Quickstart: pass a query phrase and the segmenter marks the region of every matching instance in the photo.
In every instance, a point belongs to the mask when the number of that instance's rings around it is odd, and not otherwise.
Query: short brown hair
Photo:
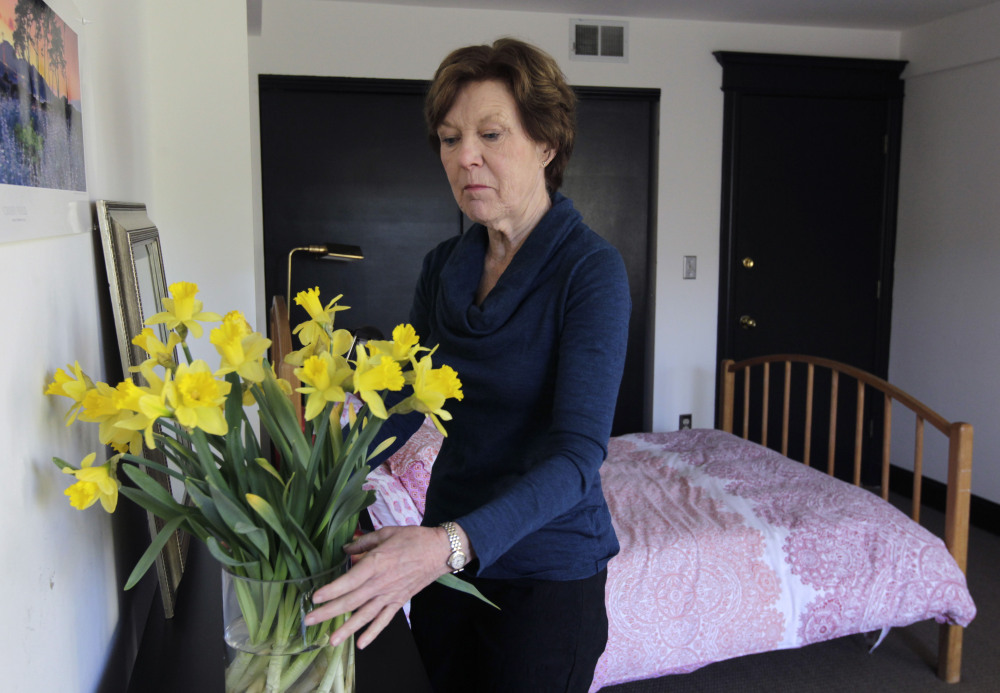
[[[545,169],[546,186],[551,195],[559,188],[574,145],[576,126],[575,110],[576,97],[555,60],[542,50],[517,39],[500,38],[491,45],[477,45],[456,49],[445,58],[437,70],[426,97],[424,111],[430,144],[438,152],[440,143],[437,131],[464,86],[470,83],[492,80],[504,82],[513,96],[522,125],[530,138],[554,149],[555,156]]]

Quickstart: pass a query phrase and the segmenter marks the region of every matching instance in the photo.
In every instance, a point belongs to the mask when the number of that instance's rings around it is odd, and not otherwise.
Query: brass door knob
[[[747,330],[755,328],[757,325],[756,321],[748,315],[742,315],[739,320],[740,325],[743,329]]]
[[[754,261],[752,257],[747,256],[742,259],[742,264],[745,268],[750,269],[754,267]]]

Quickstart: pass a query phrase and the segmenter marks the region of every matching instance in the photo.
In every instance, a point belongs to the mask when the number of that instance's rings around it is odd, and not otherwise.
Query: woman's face
[[[549,146],[531,140],[522,127],[515,102],[506,85],[496,80],[470,83],[463,87],[438,129],[441,159],[456,201],[467,216],[490,229],[516,234],[530,231],[548,208],[550,201],[545,187],[544,166],[553,158]]]

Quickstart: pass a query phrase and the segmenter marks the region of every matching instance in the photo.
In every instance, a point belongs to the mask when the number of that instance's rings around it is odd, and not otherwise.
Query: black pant
[[[435,693],[586,693],[592,681],[596,665],[607,643],[608,623],[605,607],[605,586],[607,574],[605,570],[590,578],[572,581],[465,579],[473,584],[488,598],[499,606],[498,610],[469,595],[434,583],[413,598],[411,606],[411,622],[414,637]]]

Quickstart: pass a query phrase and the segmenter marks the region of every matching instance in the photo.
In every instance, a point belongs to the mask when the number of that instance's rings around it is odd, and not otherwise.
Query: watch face
[[[459,570],[463,568],[466,563],[466,557],[464,553],[460,551],[455,551],[449,556],[448,565],[454,570]]]

